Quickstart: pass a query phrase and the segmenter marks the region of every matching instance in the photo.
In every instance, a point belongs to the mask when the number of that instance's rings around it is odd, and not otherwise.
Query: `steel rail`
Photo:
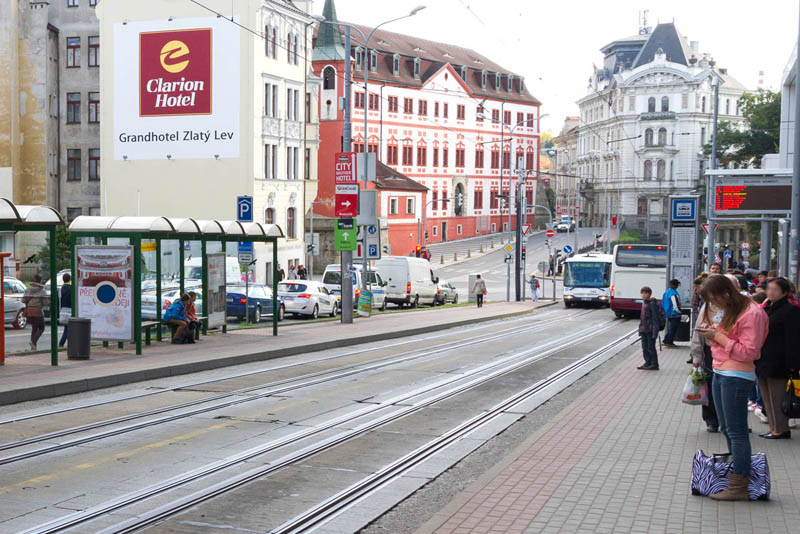
[[[243,404],[278,394],[328,382],[393,365],[416,358],[422,354],[426,357],[505,337],[508,332],[513,331],[517,333],[541,329],[563,320],[554,319],[547,321],[542,321],[522,328],[516,327],[459,341],[453,341],[442,344],[438,347],[416,349],[370,362],[347,365],[333,369],[311,373],[266,384],[251,386],[209,397],[171,406],[128,415],[70,428],[0,445],[0,450],[7,450],[38,443],[103,427],[189,407],[205,404],[218,400],[224,401],[184,412],[144,421],[56,444],[50,446],[0,458],[0,465],[5,465],[104,439],[233,406]],[[268,390],[255,395],[240,397],[244,393],[250,393],[259,390]],[[571,317],[579,317],[587,314],[577,314]]]
[[[313,364],[356,355],[367,352],[391,348],[407,344],[408,340],[353,351],[349,351],[342,354],[313,359],[300,362],[267,367],[261,369],[243,372],[212,379],[184,383],[155,391],[149,391],[98,401],[88,404],[84,404],[7,417],[0,420],[0,425],[8,424],[43,417],[101,406],[114,403],[128,401],[208,384],[221,382],[268,372]],[[453,330],[459,330],[467,328],[471,330],[485,329],[498,326],[497,322],[506,323],[512,323],[530,320],[530,316],[501,319],[475,326],[457,327],[438,334],[416,339],[417,343],[448,336],[457,335]],[[535,317],[545,317],[556,314],[558,310],[551,310]],[[586,314],[581,313],[569,317],[581,316]],[[366,343],[358,343],[362,345]]]
[[[49,534],[68,529],[132,505],[207,476],[215,474],[264,454],[389,407],[397,407],[395,411],[378,417],[346,431],[288,454],[267,466],[263,466],[229,478],[226,482],[216,484],[172,503],[152,510],[146,514],[134,525],[126,523],[102,532],[131,532],[220,494],[224,493],[258,478],[275,472],[394,421],[535,362],[562,351],[567,347],[593,338],[598,334],[613,327],[619,321],[609,321],[599,326],[595,324],[567,336],[538,346],[499,355],[500,359],[483,365],[457,377],[450,377],[399,395],[330,420],[319,426],[303,430],[161,482],[28,530],[24,534]],[[418,396],[466,380],[465,384],[459,384],[412,405],[393,406]]]

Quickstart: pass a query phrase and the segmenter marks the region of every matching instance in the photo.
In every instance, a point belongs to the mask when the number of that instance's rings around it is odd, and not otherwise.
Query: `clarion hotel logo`
[[[198,29],[140,33],[140,70],[139,83],[140,117],[211,114],[212,110],[212,29]]]

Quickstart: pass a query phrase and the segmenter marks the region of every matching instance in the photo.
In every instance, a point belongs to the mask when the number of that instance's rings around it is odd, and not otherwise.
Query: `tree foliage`
[[[780,93],[762,89],[758,89],[755,93],[744,93],[739,100],[739,108],[745,120],[746,128],[741,132],[729,121],[720,121],[717,136],[717,154],[719,167],[727,167],[732,163],[739,167],[760,167],[761,159],[765,154],[777,153],[779,149],[779,134],[781,97]],[[708,143],[704,147],[705,154],[710,155],[712,151],[712,144]]]
[[[70,241],[67,227],[63,225],[56,227],[56,245],[55,249],[56,255],[56,266],[57,272],[70,267]],[[50,268],[50,238],[48,234],[45,245],[39,251],[35,258],[39,265],[39,271],[45,279],[51,277]]]
[[[556,196],[554,190],[550,187],[545,188],[545,193],[547,205],[551,212],[551,213],[555,213]]]
[[[552,132],[548,130],[540,133],[540,144],[542,149],[545,150],[551,148],[555,146],[554,136]]]

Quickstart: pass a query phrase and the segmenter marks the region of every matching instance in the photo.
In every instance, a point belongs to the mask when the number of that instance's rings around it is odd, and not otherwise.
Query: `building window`
[[[532,114],[527,114],[526,117],[526,125],[529,129],[534,127],[534,115]]]
[[[307,147],[304,151],[304,179],[309,180],[311,177],[311,149]]]
[[[495,147],[493,147],[491,151],[491,169],[499,169],[499,150]]]
[[[413,198],[407,198],[406,201],[406,213],[410,215],[414,214],[415,212],[415,199]]]
[[[439,102],[435,102],[434,105],[434,117],[439,117],[439,106],[440,106]]]
[[[415,79],[420,79],[420,59],[415,57],[414,62],[414,69],[413,73]]]
[[[292,35],[291,33],[287,33],[286,47],[287,53],[287,61],[290,65],[292,62],[292,41],[293,43]]]
[[[67,45],[67,68],[75,68],[80,67],[80,37],[68,37],[66,41]]]
[[[639,197],[637,200],[637,216],[647,216],[648,201],[645,197]]]
[[[354,97],[354,108],[361,109],[365,108],[364,107],[364,93],[355,93]]]
[[[449,164],[449,153],[448,148],[449,147],[445,146],[442,149],[442,167],[447,168]]]
[[[273,155],[272,150],[272,145],[266,144],[264,146],[264,175],[265,179],[274,179],[274,175],[272,173],[272,159]]]
[[[525,159],[525,169],[528,170],[533,170],[534,168],[534,152],[531,148],[526,154]]]
[[[287,214],[286,235],[287,239],[296,239],[296,217],[295,212],[297,211],[293,207],[287,209]]]
[[[653,144],[653,130],[649,128],[645,130],[645,145],[648,146],[652,146]]]
[[[81,149],[67,149],[67,162],[68,170],[67,181],[81,181]]]
[[[499,91],[501,87],[501,77],[502,77],[501,73],[497,72],[496,71],[495,78],[495,90]]]
[[[706,112],[706,98],[707,97],[703,96],[701,102],[701,112],[704,113]]]
[[[82,215],[82,208],[78,207],[76,208],[72,208],[68,207],[67,210],[67,220],[70,222],[74,220]]]
[[[485,152],[482,146],[480,148],[476,148],[475,157],[475,169],[482,169],[484,165],[484,156]]]
[[[397,145],[391,146],[387,146],[387,165],[397,165],[398,158],[398,154]]]
[[[492,119],[493,123],[499,123],[500,121],[500,111],[496,109],[492,110]]]
[[[664,180],[666,175],[666,165],[665,161],[662,159],[657,161],[657,179],[660,180]]]
[[[89,0],[89,4],[91,7],[95,7],[97,4],[98,0]]]
[[[525,121],[524,114],[518,112],[516,115],[516,120],[515,125],[522,125]]]
[[[439,165],[439,149],[438,147],[434,147],[432,153],[432,166],[434,167],[438,167]]]
[[[507,78],[507,92],[512,92],[513,86],[513,77],[512,75],[508,75]]]
[[[390,198],[389,207],[390,216],[391,215],[397,215],[398,213],[398,199],[396,198]]]
[[[376,72],[377,68],[377,53],[375,50],[371,50],[370,53],[370,63],[369,67],[370,71],[375,72]]]
[[[418,102],[418,114],[421,116],[427,116],[427,101],[421,100],[419,101]]]
[[[394,77],[395,76],[399,76],[400,62],[400,58],[399,54],[394,54],[393,57],[392,68]]]
[[[661,111],[664,112],[668,112],[669,110],[669,99],[667,96],[663,96],[661,100]]]
[[[413,99],[408,98],[404,98],[404,113],[408,114],[412,114],[413,112]]]
[[[504,125],[511,126],[511,116],[512,116],[510,111],[504,111],[503,116]]]
[[[81,122],[81,93],[67,93],[67,124],[76,124]]]
[[[278,85],[265,84],[264,95],[264,110],[265,116],[276,118],[278,115]]]
[[[655,112],[656,110],[656,101],[655,97],[650,97],[648,100],[648,112]]]
[[[502,168],[505,169],[509,169],[511,168],[510,155],[510,151],[507,147],[503,152]]]
[[[476,109],[476,122],[480,124],[481,123],[483,123],[484,117],[484,108],[481,106],[477,106]]]
[[[705,127],[701,127],[700,137],[701,145],[705,145],[706,143],[706,129]]]
[[[267,208],[265,211],[265,216],[264,218],[265,224],[275,224],[275,212],[274,208]]]
[[[648,160],[645,160],[644,165],[644,180],[648,180],[652,179],[652,161]]]
[[[725,112],[726,115],[730,115],[730,99],[726,99]]]
[[[368,104],[369,108],[369,110],[378,110],[379,108],[379,95],[375,94],[369,94]]]
[[[423,167],[427,165],[427,148],[423,146],[419,146],[417,149],[417,166]]]
[[[78,7],[79,5],[79,0],[67,0],[67,7]]]
[[[661,146],[665,146],[667,143],[667,132],[666,128],[661,128],[659,129],[658,136],[658,144]]]
[[[481,75],[481,89],[486,89],[487,79],[487,72],[486,70],[482,70]]]
[[[480,191],[476,190],[475,192],[474,190],[473,201],[473,209],[476,210],[481,210],[483,207],[482,191]]]
[[[88,39],[88,67],[99,67],[99,44],[100,46],[99,36],[90,36]]]
[[[499,207],[499,203],[498,192],[493,190],[490,194],[490,209],[498,209]],[[494,230],[494,224],[493,226],[493,232]]]
[[[397,113],[398,111],[398,99],[399,98],[390,96],[389,98],[388,96],[388,111],[391,113]]]
[[[412,152],[413,148],[410,146],[404,146],[402,152],[402,165],[409,166],[413,164],[412,158],[414,153]]]
[[[442,116],[444,119],[448,118],[448,103],[443,103]]]
[[[459,104],[458,106],[457,104],[457,120],[465,120],[465,105],[463,105]]]
[[[312,118],[312,100],[310,92],[306,92],[305,96],[305,100],[304,119],[306,123],[310,123]]]
[[[465,149],[462,147],[460,147],[456,149],[456,159],[455,163],[456,167],[461,168],[465,167]]]
[[[93,181],[99,181],[100,177],[100,151],[99,147],[94,149],[89,149],[88,154],[88,162],[89,166],[88,171],[88,180]]]
[[[354,52],[355,56],[355,66],[357,70],[361,70],[363,67],[363,59],[364,53],[363,49],[359,46],[360,47],[356,47]]]
[[[88,104],[89,108],[88,113],[88,123],[99,123],[100,92],[90,92],[88,95]]]
[[[434,237],[438,236],[438,226],[436,225],[435,224],[432,228],[432,234]]]
[[[336,89],[336,74],[335,69],[331,66],[327,66],[323,71],[323,90],[332,90]]]
[[[462,66],[460,69],[460,76],[463,81],[466,81],[467,73],[467,68],[466,66]]]
[[[433,190],[432,195],[432,200],[431,202],[432,206],[432,210],[438,210],[438,192],[437,190]]]

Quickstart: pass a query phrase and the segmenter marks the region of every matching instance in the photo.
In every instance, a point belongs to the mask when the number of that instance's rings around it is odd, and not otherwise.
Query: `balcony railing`
[[[668,111],[663,111],[659,112],[644,112],[640,114],[640,120],[644,121],[657,120],[676,120],[677,116],[676,112]]]

